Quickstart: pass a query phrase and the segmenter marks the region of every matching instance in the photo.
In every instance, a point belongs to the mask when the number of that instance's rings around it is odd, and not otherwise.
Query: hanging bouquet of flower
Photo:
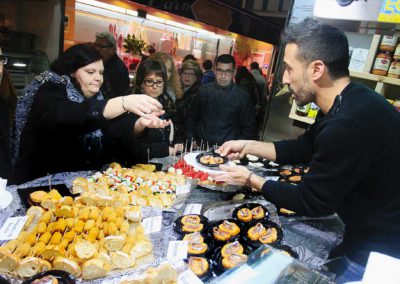
[[[130,35],[129,32],[127,36],[124,40],[124,42],[123,46],[126,50],[126,51],[131,53],[133,55],[140,55],[149,48],[150,44],[142,39],[139,35],[138,39],[134,34]]]

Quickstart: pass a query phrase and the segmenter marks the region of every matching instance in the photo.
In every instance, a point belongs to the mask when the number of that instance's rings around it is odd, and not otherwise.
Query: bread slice
[[[139,258],[149,254],[152,252],[152,247],[153,249],[152,243],[149,241],[141,240],[143,241],[138,241],[131,250],[130,254],[132,257]]]
[[[17,256],[9,252],[7,249],[1,248],[0,249],[2,249],[1,254],[2,255],[0,258],[0,272],[8,273],[11,272],[15,271],[16,267],[17,268],[20,261],[20,258]]]
[[[88,183],[87,179],[82,177],[79,177],[75,179],[72,184],[72,191],[74,194],[81,193],[82,193],[88,190]]]
[[[54,261],[53,262],[53,269],[65,271],[76,277],[80,277],[80,276],[82,272],[80,266],[74,261],[73,260],[62,257],[56,257]]]
[[[140,206],[130,206],[128,210],[127,210],[125,215],[127,219],[133,222],[140,222],[142,219],[142,214]]]
[[[104,246],[109,252],[120,251],[122,248],[125,242],[125,240],[126,238],[122,236],[109,236],[104,239]]]
[[[47,192],[39,190],[40,191],[35,191],[30,194],[30,197],[31,201],[35,202],[36,203],[40,203],[48,194]]]
[[[27,257],[19,262],[19,266],[16,271],[17,271],[17,274],[21,277],[31,277],[39,273],[51,270],[52,267],[50,263],[42,259],[41,259],[34,257]]]
[[[170,264],[166,263],[161,263],[156,269],[156,275],[152,278],[152,282],[149,282],[153,284],[173,283],[177,283],[178,277],[176,271]]]
[[[85,262],[82,267],[82,278],[85,279],[93,279],[97,278],[104,277],[106,276],[110,269],[109,265],[106,264],[103,260],[96,258],[95,259],[91,259]]]
[[[97,253],[97,249],[98,249],[96,245],[91,243],[91,242],[84,240],[80,240],[75,244],[75,248],[76,254],[79,258],[86,259],[88,259],[92,257]]]
[[[133,257],[123,252],[119,251],[115,252],[111,252],[110,255],[113,265],[119,269],[123,269],[131,267],[135,265],[136,261],[137,260]]]

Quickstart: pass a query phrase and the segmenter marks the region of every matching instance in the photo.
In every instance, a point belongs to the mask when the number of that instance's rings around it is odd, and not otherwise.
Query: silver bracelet
[[[125,99],[124,101],[125,96],[122,96],[122,108],[125,110],[123,111],[130,112],[126,109],[125,104]]]

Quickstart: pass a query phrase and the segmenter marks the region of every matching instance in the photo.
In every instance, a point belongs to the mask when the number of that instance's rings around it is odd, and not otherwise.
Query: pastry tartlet
[[[257,241],[261,236],[265,235],[267,231],[265,227],[260,223],[257,223],[257,224],[249,229],[247,234],[250,239],[254,241]]]
[[[198,276],[200,277],[204,275],[208,272],[210,267],[208,262],[207,259],[201,257],[197,257],[191,256],[188,260],[188,265],[191,270]]]
[[[182,231],[184,232],[188,232],[190,233],[195,232],[199,232],[203,229],[204,225],[200,223],[192,224],[188,223],[190,224],[187,224],[183,226],[182,227]]]
[[[250,209],[246,208],[241,208],[237,213],[237,218],[241,221],[245,222],[249,222],[251,221],[253,217],[252,216],[252,211]]]
[[[299,175],[295,175],[288,178],[288,180],[292,182],[298,182],[302,180],[302,177]]]
[[[243,254],[244,250],[243,246],[237,241],[231,243],[229,243],[223,246],[221,250],[221,253],[222,257],[226,257],[231,254]]]
[[[182,225],[195,224],[199,224],[201,221],[200,217],[196,215],[186,215],[182,217],[181,222]]]
[[[229,233],[231,236],[235,236],[239,234],[240,233],[240,229],[236,223],[230,222],[226,220],[224,220],[223,223],[218,226],[218,228],[222,231]]]
[[[264,244],[269,244],[274,242],[277,241],[278,237],[278,233],[276,228],[268,228],[265,235],[260,236],[259,241]]]
[[[191,254],[200,255],[205,253],[208,249],[208,245],[205,243],[189,243],[188,246],[188,253]]]
[[[231,254],[222,259],[222,266],[227,269],[230,269],[239,265],[247,261],[247,255],[241,254]]]
[[[292,171],[287,169],[283,169],[279,171],[279,174],[282,176],[286,177],[291,175],[292,173]]]
[[[212,233],[214,238],[219,241],[226,241],[230,239],[231,238],[231,234],[227,232],[221,230],[217,227],[213,227],[213,231]]]
[[[259,220],[265,217],[265,213],[264,209],[260,206],[258,206],[256,207],[251,210],[253,220],[254,219]]]
[[[186,234],[183,238],[184,241],[188,241],[188,243],[203,243],[204,241],[204,239],[202,235],[198,232],[193,232],[195,233]]]

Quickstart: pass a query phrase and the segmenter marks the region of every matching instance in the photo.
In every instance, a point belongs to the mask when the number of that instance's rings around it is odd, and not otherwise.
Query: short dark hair
[[[165,65],[162,61],[153,59],[154,58],[147,58],[146,60],[142,61],[138,68],[136,76],[136,91],[140,90],[141,86],[143,82],[147,76],[153,73],[157,76],[159,76],[163,78],[164,83],[164,87],[163,92],[166,92],[167,88],[167,73]]]
[[[82,44],[78,44],[74,45],[69,48],[57,59],[53,63],[50,68],[54,72],[61,76],[62,75],[70,75],[75,72],[79,69],[85,66],[97,61],[102,60],[100,53],[96,49],[94,45],[90,43],[84,43]]]
[[[216,64],[221,63],[227,64],[232,63],[234,69],[235,67],[235,60],[233,56],[228,54],[223,54],[217,57]]]
[[[259,70],[259,63],[257,62],[252,62],[250,65],[250,67],[252,70],[257,69],[255,70]]]
[[[194,55],[190,54],[188,54],[183,58],[182,63],[186,61],[187,60],[192,60],[197,61],[197,60]]]
[[[255,80],[253,76],[248,69],[244,66],[239,66],[236,71],[235,78],[235,82],[239,85],[242,80],[254,81],[255,84]]]
[[[203,64],[203,68],[206,70],[211,70],[213,66],[213,64],[211,60],[208,59],[204,61]]]
[[[349,47],[347,38],[343,31],[335,27],[326,24],[322,24],[314,18],[306,18],[305,20],[286,29],[283,38],[284,44],[292,43],[297,45],[298,49],[298,59],[305,64],[308,64],[315,60],[321,60],[328,68],[329,75],[333,79],[349,76],[349,72],[348,68],[349,62]]]

